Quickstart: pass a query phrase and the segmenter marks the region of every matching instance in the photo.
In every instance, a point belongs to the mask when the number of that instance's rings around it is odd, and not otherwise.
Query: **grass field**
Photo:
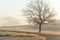
[[[41,40],[43,39],[45,40],[45,37],[41,37],[39,38],[38,36],[40,36],[33,33],[38,33],[38,26],[37,25],[30,25],[28,26],[28,25],[22,25],[18,27],[0,27],[0,36],[4,35],[4,36],[11,36],[11,37],[7,37],[5,38],[5,37],[0,38],[1,40],[7,39],[8,38],[8,40],[21,40],[22,37],[22,40],[26,39],[26,40],[35,40],[35,38],[33,38],[37,36],[37,38],[36,38],[37,40],[40,40],[40,38],[42,38]],[[59,32],[60,31],[60,25],[44,25],[42,26],[42,32],[40,32],[45,34],[51,34],[51,35],[60,35],[60,32]],[[15,36],[15,37],[14,37]],[[22,36],[23,36],[23,37]],[[31,38],[32,37],[32,38]],[[20,39],[19,38],[20,38]],[[38,39],[37,39],[38,38]]]
[[[47,38],[34,34],[35,31],[37,34],[37,30],[30,30],[20,27],[16,28],[10,27],[1,27],[0,30],[0,40],[45,40]],[[23,29],[23,30],[22,31],[22,29]],[[33,31],[34,31],[34,32],[33,33]]]
[[[24,26],[26,27],[0,27],[0,30],[3,31],[4,30],[5,31],[6,29],[6,33],[8,31],[19,31],[22,32],[20,31],[29,32],[36,32],[37,34],[38,30],[38,25],[37,27],[35,26],[26,26],[28,27]],[[48,34],[59,35],[60,35],[60,32],[58,31],[53,31],[55,30],[59,27],[57,25],[55,25],[56,27],[53,26],[53,24],[50,28],[48,25],[48,28],[46,24],[45,27],[42,27],[42,33]],[[11,32],[11,34],[14,34],[14,32]],[[1,34],[3,34],[2,31]],[[52,29],[51,31],[49,30]],[[45,28],[46,28],[46,29],[45,30]],[[59,30],[59,29],[58,28],[58,30]]]

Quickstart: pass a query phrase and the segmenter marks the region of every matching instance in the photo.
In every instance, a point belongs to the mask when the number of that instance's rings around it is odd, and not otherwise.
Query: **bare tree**
[[[23,10],[25,16],[32,18],[35,23],[39,24],[39,32],[41,32],[41,27],[44,21],[49,21],[47,20],[53,18],[55,13],[53,9],[52,10],[52,6],[51,8],[48,2],[45,1],[47,0],[32,0],[34,1],[30,1],[32,2],[27,5],[27,9],[25,10]]]

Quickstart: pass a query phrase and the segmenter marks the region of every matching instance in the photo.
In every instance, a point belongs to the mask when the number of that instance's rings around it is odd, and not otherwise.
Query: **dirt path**
[[[46,34],[40,34],[40,36],[48,37],[47,38],[47,40],[60,40],[60,35],[56,35]]]

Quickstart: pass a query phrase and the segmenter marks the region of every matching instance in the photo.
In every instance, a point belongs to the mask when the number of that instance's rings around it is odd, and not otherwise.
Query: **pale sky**
[[[55,9],[57,13],[56,14],[56,18],[59,19],[60,19],[60,0],[51,0],[51,3],[52,5]]]
[[[7,17],[13,17],[18,18],[22,18],[22,14],[21,11],[24,7],[25,9],[25,7],[29,0],[0,0],[0,18]]]
[[[0,18],[7,17],[14,17],[20,19],[18,18],[23,18],[22,15],[22,14],[21,10],[26,7],[27,3],[31,2],[29,1],[31,0],[0,0]],[[56,9],[57,13],[56,18],[59,19],[60,19],[60,0],[50,0],[51,2],[51,6],[52,4],[55,9]]]

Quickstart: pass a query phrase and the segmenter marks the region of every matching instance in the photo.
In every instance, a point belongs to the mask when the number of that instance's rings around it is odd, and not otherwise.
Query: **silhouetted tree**
[[[51,8],[49,4],[46,0],[32,0],[31,3],[28,4],[26,10],[23,10],[25,16],[32,18],[32,19],[35,23],[39,24],[39,32],[41,32],[41,27],[44,21],[49,21],[47,20],[53,18],[55,13],[53,9],[52,10],[52,6]]]

